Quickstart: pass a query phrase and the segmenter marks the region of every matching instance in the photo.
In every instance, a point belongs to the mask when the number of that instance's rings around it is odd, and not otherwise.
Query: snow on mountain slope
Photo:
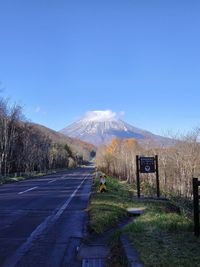
[[[60,131],[62,133],[71,137],[79,138],[80,139],[91,143],[95,145],[99,145],[109,143],[113,137],[124,138],[136,138],[141,142],[145,140],[151,140],[157,143],[166,142],[167,138],[155,135],[150,132],[143,130],[137,128],[121,120],[117,114],[109,110],[103,111],[92,111],[87,113],[83,118],[78,121],[73,123]]]

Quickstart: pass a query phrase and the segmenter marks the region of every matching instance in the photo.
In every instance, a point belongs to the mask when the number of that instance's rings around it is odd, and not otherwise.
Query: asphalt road
[[[0,266],[3,267],[41,267],[65,267],[75,267],[82,266],[77,261],[75,256],[76,248],[80,243],[85,234],[87,218],[87,214],[86,210],[91,190],[92,182],[92,174],[94,170],[92,166],[80,168],[43,177],[39,177],[16,183],[0,186]]]

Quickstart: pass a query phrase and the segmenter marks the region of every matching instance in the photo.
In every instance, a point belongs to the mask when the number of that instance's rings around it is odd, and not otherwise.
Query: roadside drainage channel
[[[126,234],[122,234],[120,238],[120,240],[123,252],[125,256],[126,260],[128,264],[128,267],[142,267],[144,266],[140,259],[139,255],[137,251],[133,245],[130,241],[127,235]]]
[[[82,261],[82,267],[106,267],[107,265],[107,260],[110,254],[110,249],[107,244],[107,242],[110,236],[117,230],[123,227],[127,224],[133,219],[131,218],[125,218],[127,219],[118,224],[118,226],[107,231],[100,235],[94,234],[91,235],[87,238],[82,243],[78,249],[77,258],[80,261]]]
[[[84,259],[82,262],[82,267],[98,267],[96,266],[101,267],[106,267],[106,264],[104,259]]]
[[[127,267],[142,267],[144,266],[141,260],[137,251],[132,243],[129,239],[128,235],[126,233],[122,233],[120,237],[120,245],[125,258],[127,263]],[[139,208],[128,208],[127,211],[128,215],[134,220],[135,218],[139,216],[145,212],[145,208],[141,207]]]
[[[107,245],[107,241],[111,234],[117,230],[123,227],[129,223],[138,216],[145,212],[145,208],[128,208],[127,211],[129,215],[129,218],[121,222],[118,226],[113,229],[107,231],[100,236],[95,235],[90,237],[90,241],[86,243],[83,242],[78,249],[77,257],[79,261],[82,261],[82,267],[105,267],[107,266],[106,262],[110,253],[110,249]],[[125,257],[128,263],[128,267],[144,267],[140,260],[137,252],[126,234],[122,234],[120,240],[120,244]]]
[[[128,235],[124,233],[123,232],[120,238],[121,246],[129,267],[142,267],[144,266],[140,259],[139,255],[133,244],[130,241]],[[128,208],[127,211],[130,217],[137,218],[135,217],[139,216],[145,212],[145,208],[141,207],[142,208]]]
[[[80,249],[78,256],[78,258],[82,260],[82,267],[106,267],[106,260],[110,251],[108,247],[104,245],[83,245]]]

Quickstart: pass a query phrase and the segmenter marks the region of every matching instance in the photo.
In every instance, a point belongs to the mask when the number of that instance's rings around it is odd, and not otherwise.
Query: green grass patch
[[[145,208],[145,212],[122,229],[115,232],[110,239],[110,244],[113,250],[114,250],[113,255],[118,254],[114,252],[119,250],[119,237],[122,231],[128,233],[131,240],[138,251],[141,259],[145,267],[195,267],[200,266],[200,238],[196,238],[193,232],[192,207],[191,201],[178,197],[173,197],[171,201],[145,200],[144,201],[135,199],[133,200],[131,191],[132,187],[112,177],[108,177],[108,192],[104,193],[98,193],[99,185],[96,179],[93,188],[93,192],[90,204],[90,225],[93,231],[97,233],[102,233],[106,230],[116,225],[123,217],[127,216],[126,207],[141,207]],[[119,266],[126,266],[121,263]]]
[[[25,178],[21,176],[19,177],[1,177],[0,180],[0,185],[8,183],[12,183],[26,179]]]
[[[126,207],[130,206],[131,200],[131,195],[129,190],[130,188],[126,183],[120,182],[116,179],[112,177],[107,177],[107,191],[103,193],[99,193],[99,181],[95,180],[93,188],[93,192],[91,197],[90,206],[90,228],[97,233],[102,233],[106,230],[116,225],[119,221],[121,219],[127,216]]]
[[[178,214],[172,207],[174,206],[169,202],[151,201],[147,203],[145,201],[143,204],[146,208],[146,212],[124,228],[124,231],[128,233],[130,237],[140,254],[141,259],[144,263],[145,266],[176,267],[174,266],[186,267],[190,267],[200,266],[200,240],[193,236],[193,222],[186,214],[179,212]]]
[[[169,196],[170,200],[170,202],[174,204],[179,207],[182,213],[189,217],[192,217],[193,209],[193,203],[192,199],[184,197],[174,195],[170,195],[172,196]]]

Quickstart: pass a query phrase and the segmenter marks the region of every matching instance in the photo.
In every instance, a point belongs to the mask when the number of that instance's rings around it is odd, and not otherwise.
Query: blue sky
[[[2,95],[10,98],[12,102],[16,102],[24,106],[24,113],[28,119],[58,130],[82,116],[87,111],[108,109],[118,113],[123,111],[125,120],[135,126],[160,134],[164,133],[168,130],[179,131],[185,131],[200,125],[200,0],[170,0],[89,0],[0,0],[0,75],[1,87],[4,88]]]

